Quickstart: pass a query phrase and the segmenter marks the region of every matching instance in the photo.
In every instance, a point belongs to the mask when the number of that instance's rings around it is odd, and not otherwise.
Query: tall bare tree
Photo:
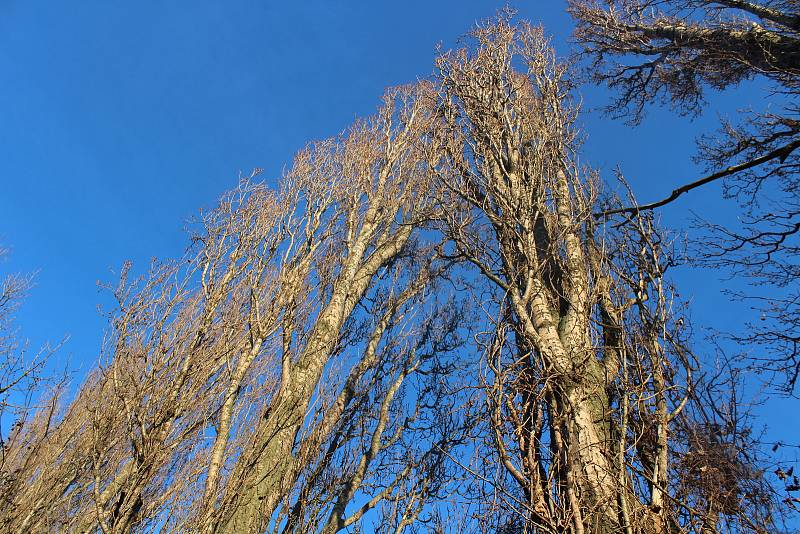
[[[490,453],[505,470],[493,483],[494,495],[482,501],[485,511],[509,518],[502,528],[522,532],[720,532],[729,529],[764,533],[772,528],[768,489],[734,436],[740,431],[736,417],[724,416],[728,429],[711,433],[714,444],[689,436],[703,436],[714,424],[699,406],[702,392],[712,391],[695,369],[696,363],[686,347],[685,332],[675,316],[672,292],[663,274],[672,263],[667,245],[648,217],[641,217],[631,227],[618,230],[597,228],[593,214],[599,208],[597,176],[579,164],[576,118],[566,67],[556,60],[541,28],[513,24],[503,16],[471,33],[472,44],[439,58],[442,152],[433,154],[449,216],[445,230],[454,242],[456,256],[472,264],[494,288],[493,306],[486,302],[490,326],[478,340],[485,353],[486,424]],[[714,483],[690,483],[692,472],[718,472],[713,458],[724,458],[728,471],[718,477],[727,495],[721,504]],[[518,491],[511,490],[504,480],[516,481]]]
[[[645,0],[598,2],[591,0],[570,0],[570,10],[578,25],[574,36],[590,60],[594,79],[618,91],[609,109],[612,113],[638,123],[649,103],[667,104],[683,114],[700,113],[707,89],[724,90],[754,79],[771,91],[772,108],[767,111],[749,111],[739,123],[723,121],[718,133],[700,138],[698,160],[706,165],[711,174],[684,184],[659,202],[602,210],[600,216],[635,214],[662,206],[709,182],[723,180],[725,196],[738,202],[742,213],[740,227],[705,224],[711,232],[698,251],[708,265],[728,267],[750,279],[754,286],[775,286],[781,289],[778,293],[756,295],[754,305],[761,309],[759,320],[753,321],[751,333],[738,339],[751,346],[762,346],[759,367],[774,374],[777,382],[786,392],[793,392],[800,370],[800,318],[798,277],[800,270],[797,259],[800,248],[800,206],[797,193],[800,182],[800,110],[797,99],[800,88],[800,7],[795,0],[753,1],[731,0]],[[752,107],[754,102],[742,102],[742,106]]]
[[[238,459],[231,475],[242,482],[230,486],[222,498],[214,524],[216,532],[238,532],[264,529],[281,499],[298,479],[306,460],[294,455],[299,438],[301,451],[307,441],[324,438],[329,432],[330,423],[323,418],[318,430],[301,439],[307,411],[315,397],[324,371],[340,348],[357,306],[373,291],[379,291],[386,269],[394,270],[404,260],[420,270],[418,274],[400,273],[386,280],[401,303],[423,289],[434,275],[435,249],[415,242],[412,235],[433,215],[428,196],[430,177],[424,165],[422,146],[430,114],[409,91],[397,91],[387,101],[387,105],[375,119],[357,124],[341,142],[328,148],[312,152],[296,171],[297,177],[315,185],[324,201],[310,218],[323,224],[305,235],[313,254],[298,280],[309,285],[301,292],[316,301],[311,321],[301,328],[290,325],[282,331],[284,357],[280,385],[256,424],[247,449]],[[373,336],[377,344],[392,315],[375,324]],[[379,308],[368,312],[377,317],[387,314],[387,310]],[[368,344],[365,356],[368,361],[374,349]],[[379,298],[392,312],[392,301]]]

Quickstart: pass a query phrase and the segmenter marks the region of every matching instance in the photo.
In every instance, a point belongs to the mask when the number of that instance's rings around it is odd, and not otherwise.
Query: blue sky
[[[213,202],[253,167],[265,168],[264,177],[275,177],[307,141],[337,134],[356,117],[373,112],[386,86],[411,82],[432,72],[436,43],[451,45],[478,20],[491,16],[504,2],[484,1],[329,2],[207,1],[179,2],[117,1],[45,2],[4,0],[0,5],[0,242],[13,252],[0,266],[0,272],[38,272],[35,286],[19,315],[19,326],[33,346],[71,336],[53,363],[60,368],[68,363],[79,379],[96,361],[105,323],[97,308],[107,300],[96,281],[113,282],[123,260],[144,267],[150,258],[179,256],[188,242],[183,231],[186,220]],[[739,107],[763,101],[763,92],[755,85],[713,97],[704,116],[693,121],[654,108],[644,123],[635,129],[591,111],[607,101],[604,89],[584,87],[585,160],[609,178],[617,165],[624,171],[642,201],[661,197],[676,185],[703,174],[691,162],[696,135],[713,130],[718,115],[733,116]],[[697,325],[736,331],[747,314],[747,307],[731,304],[719,291],[737,283],[719,280],[719,273],[685,270],[676,273]],[[662,212],[665,224],[686,228],[692,209],[721,223],[736,215],[732,205],[721,200],[719,188],[712,186],[692,194]],[[567,54],[571,22],[561,1],[516,3],[520,17],[544,24],[561,54]],[[798,405],[792,401],[773,401],[761,410],[764,421],[773,427],[770,438],[800,442],[800,430],[782,424]]]

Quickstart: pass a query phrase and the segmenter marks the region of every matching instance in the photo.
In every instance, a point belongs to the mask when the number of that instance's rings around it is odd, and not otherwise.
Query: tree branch
[[[782,162],[795,150],[800,146],[800,139],[796,139],[789,143],[762,156],[737,165],[732,166],[677,188],[667,197],[655,202],[602,211],[594,214],[595,219],[607,218],[617,214],[631,214],[635,216],[642,211],[653,210],[672,202],[685,193],[714,181],[757,166],[777,158]]]

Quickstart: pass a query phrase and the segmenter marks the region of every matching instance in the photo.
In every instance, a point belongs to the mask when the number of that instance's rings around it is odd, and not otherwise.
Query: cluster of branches
[[[754,295],[738,295],[753,302],[760,316],[751,326],[750,333],[735,337],[744,345],[761,349],[754,352],[756,368],[770,373],[782,390],[792,394],[800,373],[800,288],[797,284],[800,267],[797,260],[800,249],[800,206],[798,194],[800,171],[800,108],[797,100],[800,89],[800,8],[795,0],[748,1],[740,0],[625,0],[600,3],[593,0],[570,0],[570,9],[578,25],[574,35],[590,61],[593,78],[618,92],[608,111],[638,123],[649,103],[667,104],[681,113],[696,114],[702,109],[705,89],[723,90],[754,79],[773,103],[768,111],[745,110],[739,123],[723,119],[718,134],[701,137],[697,159],[705,165],[711,174],[681,186],[664,199],[648,204],[601,210],[597,216],[628,216],[663,206],[695,188],[722,179],[725,195],[740,205],[739,225],[699,222],[706,230],[696,251],[699,264],[730,269],[761,289]]]
[[[57,387],[44,379],[44,368],[49,356],[56,350],[48,346],[32,353],[27,345],[21,341],[14,323],[14,316],[33,282],[33,277],[29,275],[9,274],[0,280],[0,493],[4,490],[7,480],[4,475],[8,452],[20,446],[20,439],[25,422],[30,418],[37,408],[34,404],[39,394],[47,387]],[[8,250],[0,247],[0,260],[8,254]]]
[[[246,532],[431,531],[616,533],[697,532],[773,532],[777,527],[771,490],[765,481],[736,398],[693,358],[666,273],[672,263],[668,241],[646,215],[621,228],[603,228],[594,218],[602,185],[592,171],[580,165],[568,70],[556,60],[542,30],[501,17],[474,30],[462,48],[439,56],[435,79],[390,91],[376,115],[356,123],[340,136],[308,146],[274,189],[248,178],[198,221],[189,252],[177,261],[156,263],[139,279],[127,267],[113,291],[117,301],[101,364],[69,401],[58,396],[22,423],[17,440],[5,450],[0,524],[6,532]]]
[[[448,451],[460,438],[455,426],[457,395],[448,394],[449,381],[457,375],[449,355],[459,344],[460,307],[438,288],[449,262],[437,256],[436,243],[419,237],[434,212],[427,195],[430,179],[422,160],[425,130],[432,117],[418,102],[412,89],[390,91],[378,115],[355,124],[343,136],[311,145],[298,156],[276,191],[247,179],[199,220],[189,254],[177,261],[154,264],[147,275],[135,280],[127,267],[113,293],[119,305],[106,340],[104,361],[65,407],[42,411],[25,423],[14,446],[6,452],[2,531],[129,532],[132,528],[200,532],[339,531],[378,507],[381,529],[398,529],[418,518],[424,502],[439,494]],[[347,508],[357,498],[358,509]]]
[[[25,349],[21,346],[14,327],[14,315],[31,284],[31,278],[19,275],[11,274],[0,280],[0,418],[7,415],[10,410],[13,414],[14,405],[10,397],[16,390],[31,391],[31,381],[35,380],[38,371],[43,363],[41,359],[35,359],[31,362],[26,362]],[[7,255],[7,249],[0,248],[0,259]]]

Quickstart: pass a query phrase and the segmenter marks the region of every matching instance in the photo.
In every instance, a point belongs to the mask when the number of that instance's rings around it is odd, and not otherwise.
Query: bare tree
[[[52,412],[54,401],[62,384],[54,384],[44,378],[44,366],[55,349],[47,346],[34,353],[20,337],[14,321],[14,315],[32,284],[33,277],[11,274],[0,280],[0,514],[4,517],[15,496],[24,487],[25,481],[18,471],[17,461],[20,455],[35,448]],[[34,436],[27,429],[30,424],[38,428]],[[7,249],[0,248],[0,259],[8,253]]]
[[[398,91],[388,97],[386,106],[375,119],[357,124],[341,142],[326,149],[315,150],[297,171],[297,175],[319,189],[318,195],[326,200],[312,220],[323,219],[324,226],[306,235],[306,242],[316,249],[300,280],[311,286],[304,293],[317,299],[312,320],[300,328],[291,325],[283,331],[283,363],[280,386],[258,420],[247,447],[232,469],[231,476],[237,480],[223,495],[214,524],[218,532],[238,532],[264,529],[282,498],[299,478],[305,459],[296,457],[293,451],[302,435],[307,410],[316,396],[324,370],[338,351],[357,306],[373,291],[379,291],[383,272],[404,258],[413,258],[410,264],[425,268],[436,249],[413,242],[412,235],[433,215],[427,193],[430,180],[423,163],[421,146],[426,125],[431,119],[429,113],[409,91]],[[417,276],[401,275],[391,277],[392,294],[407,298],[424,286],[432,275],[429,267],[423,269]],[[329,425],[323,418],[318,437],[313,431],[298,444],[301,451],[308,440],[320,439],[330,433]],[[378,342],[387,323],[377,322],[373,335]],[[378,309],[368,312],[377,317],[386,312]],[[379,422],[377,436],[381,435]]]
[[[47,356],[53,350],[47,347],[37,353],[31,354],[27,346],[19,337],[14,322],[14,315],[24,299],[33,282],[33,277],[16,274],[9,274],[0,281],[0,420],[10,415],[20,420],[24,418],[27,407],[36,391],[41,379],[41,372]],[[8,250],[0,247],[0,260],[8,254]],[[15,422],[13,427],[18,428],[19,424]],[[1,434],[0,443],[5,443]],[[10,401],[12,395],[16,398]]]
[[[638,123],[648,103],[667,104],[684,114],[700,113],[706,89],[723,90],[755,78],[772,90],[773,109],[767,112],[750,111],[740,123],[722,122],[719,133],[700,138],[698,159],[706,165],[711,174],[679,187],[664,199],[646,204],[600,210],[597,216],[629,215],[663,206],[689,191],[714,181],[723,180],[725,196],[738,202],[742,211],[740,227],[704,224],[711,234],[700,238],[705,244],[697,250],[707,265],[724,266],[749,278],[754,286],[777,286],[781,291],[753,298],[761,319],[753,322],[750,334],[737,340],[763,349],[758,367],[775,374],[778,383],[786,392],[792,392],[800,372],[798,286],[798,236],[800,232],[800,209],[797,192],[800,169],[800,120],[797,99],[800,88],[800,14],[796,1],[684,0],[642,0],[599,3],[592,0],[570,0],[570,10],[578,24],[574,36],[590,60],[594,79],[618,91],[618,96],[608,108],[614,114]]]
[[[455,256],[472,264],[494,288],[494,299],[485,301],[489,323],[478,344],[485,352],[486,451],[503,467],[503,472],[477,472],[493,492],[482,499],[485,517],[495,517],[501,532],[716,532],[728,529],[766,533],[772,526],[769,491],[756,471],[732,466],[751,466],[752,443],[745,454],[730,443],[727,502],[719,505],[713,485],[680,483],[691,469],[705,471],[714,468],[706,443],[687,441],[687,434],[708,423],[706,413],[692,407],[700,403],[701,391],[720,401],[705,384],[687,347],[684,330],[674,313],[674,298],[664,275],[672,261],[666,244],[648,216],[621,230],[597,228],[593,214],[599,206],[597,176],[577,163],[576,107],[570,101],[571,87],[565,66],[557,62],[541,28],[511,24],[506,15],[471,32],[472,43],[438,59],[441,87],[439,95],[443,151],[432,155],[444,193],[447,233],[453,240]],[[739,488],[750,479],[757,490],[750,494]],[[731,417],[728,421],[738,431],[741,419]]]

